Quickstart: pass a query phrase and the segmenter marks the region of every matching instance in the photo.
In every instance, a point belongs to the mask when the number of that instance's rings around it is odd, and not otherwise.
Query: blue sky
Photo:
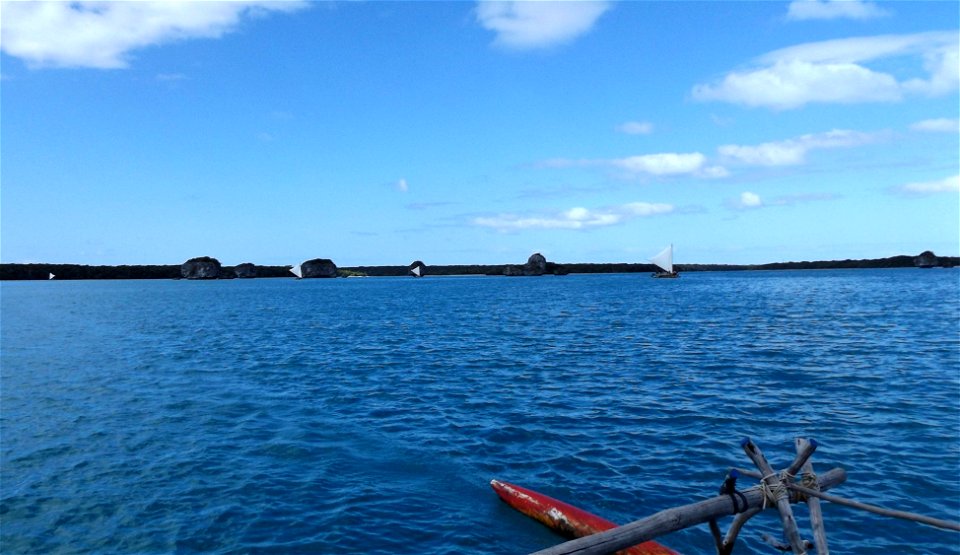
[[[2,57],[1,152],[2,261],[113,264],[177,264],[193,256],[212,255],[224,263],[291,264],[315,257],[331,258],[339,265],[514,263],[537,251],[556,262],[643,262],[673,242],[677,263],[742,263],[883,257],[931,249],[942,255],[960,255],[960,130],[958,126],[958,4],[954,2],[801,2],[593,2],[95,3],[3,3],[0,12]]]

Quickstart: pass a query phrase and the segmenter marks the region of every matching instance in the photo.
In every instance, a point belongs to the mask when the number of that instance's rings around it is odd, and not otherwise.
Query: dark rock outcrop
[[[528,276],[541,276],[546,272],[547,262],[544,256],[539,253],[533,253],[528,259],[526,263],[523,267],[523,275]]]
[[[320,258],[302,262],[301,269],[302,278],[333,278],[338,276],[337,266],[329,259],[318,259]]]
[[[569,270],[565,267],[559,264],[552,262],[547,262],[546,267],[546,273],[561,276],[569,274]]]
[[[534,253],[529,257],[527,262],[523,266],[509,265],[504,266],[503,275],[508,276],[542,276],[546,272],[548,264],[544,256],[539,253]]]
[[[188,279],[216,279],[220,277],[221,271],[221,264],[217,259],[205,256],[190,259],[181,265],[181,277]]]
[[[503,276],[523,276],[524,274],[522,268],[515,265],[506,265],[503,269]]]
[[[921,268],[931,268],[939,265],[939,258],[931,251],[925,251],[913,259],[914,265]]]
[[[234,268],[234,272],[237,278],[249,279],[250,278],[257,278],[257,273],[256,266],[252,263],[243,263],[238,265]]]

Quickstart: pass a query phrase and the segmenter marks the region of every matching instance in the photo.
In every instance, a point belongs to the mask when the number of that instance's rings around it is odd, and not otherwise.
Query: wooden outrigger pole
[[[720,517],[735,515],[729,495],[722,495],[706,500],[675,508],[663,510],[648,517],[604,532],[570,541],[535,553],[534,555],[604,555],[686,528],[705,523]],[[818,477],[818,483],[821,490],[825,490],[844,482],[846,478],[846,472],[841,468],[836,468]],[[743,492],[748,512],[757,509],[754,514],[762,510],[764,494],[759,490],[749,490]],[[791,493],[790,502],[799,502],[799,496]]]
[[[960,531],[959,523],[875,507],[821,493],[846,481],[846,471],[841,468],[835,468],[820,475],[814,474],[810,458],[817,447],[816,441],[797,438],[796,443],[797,456],[790,465],[778,473],[774,471],[759,448],[747,437],[740,444],[760,472],[731,468],[718,496],[691,504],[663,510],[648,517],[608,530],[569,541],[537,552],[531,555],[603,555],[613,553],[682,529],[709,522],[718,555],[730,555],[739,532],[748,519],[766,509],[776,509],[780,514],[785,536],[790,545],[781,545],[771,538],[770,542],[782,549],[798,555],[805,555],[808,549],[815,547],[817,555],[829,555],[819,498],[878,513],[907,519],[947,529]],[[809,506],[815,543],[802,540],[790,504],[804,502]],[[741,491],[736,490],[736,479],[742,475],[759,479],[761,484]],[[725,516],[736,516],[726,534],[722,534],[716,520]],[[801,485],[793,483],[797,474],[802,472]]]

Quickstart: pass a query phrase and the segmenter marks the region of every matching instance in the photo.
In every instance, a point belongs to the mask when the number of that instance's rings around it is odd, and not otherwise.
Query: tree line
[[[0,280],[47,280],[52,273],[56,279],[74,280],[105,279],[181,279],[181,265],[142,265],[96,266],[73,264],[53,264],[43,263],[21,264],[5,263],[0,265]],[[754,265],[701,264],[677,264],[674,268],[681,272],[714,271],[880,268],[896,268],[915,267],[928,253],[937,266],[952,267],[960,266],[960,257],[937,257],[928,251],[917,257],[905,255],[877,259],[783,262]],[[547,262],[546,273],[555,275],[591,273],[651,273],[657,270],[654,265],[639,263],[561,263]],[[426,275],[503,275],[507,265],[424,265]],[[410,271],[411,265],[388,265],[380,266],[339,267],[342,275],[376,276],[407,276]],[[289,266],[268,266],[254,265],[255,277],[292,277]],[[233,277],[232,267],[224,266],[223,277]]]

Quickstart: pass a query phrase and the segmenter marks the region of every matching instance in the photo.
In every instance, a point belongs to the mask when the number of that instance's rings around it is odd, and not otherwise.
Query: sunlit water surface
[[[729,466],[750,466],[738,443],[750,435],[778,467],[792,460],[794,436],[815,437],[822,446],[813,458],[819,471],[842,465],[850,479],[834,492],[880,505],[960,520],[960,284],[957,269],[769,272],[688,273],[678,280],[654,280],[639,274],[522,278],[461,277],[312,280],[9,282],[2,283],[2,359],[0,547],[6,553],[523,553],[551,546],[560,538],[501,503],[487,485],[492,477],[531,487],[621,523],[714,495]],[[960,535],[829,505],[825,509],[828,534],[838,553],[960,554]],[[776,514],[765,514],[749,522],[735,553],[768,554],[760,533],[780,534]],[[687,555],[714,552],[709,532],[702,526],[660,539]],[[796,509],[806,529],[806,509]]]

